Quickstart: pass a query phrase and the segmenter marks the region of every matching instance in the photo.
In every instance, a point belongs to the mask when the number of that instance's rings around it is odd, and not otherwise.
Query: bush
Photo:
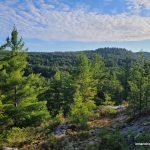
[[[100,106],[99,109],[99,113],[101,117],[111,117],[117,114],[117,110],[116,110],[110,106]]]
[[[12,119],[6,115],[0,114],[0,130],[4,130],[10,128],[14,123]]]
[[[60,110],[58,114],[56,116],[54,120],[54,122],[57,122],[59,124],[63,124],[65,121],[64,115],[62,114],[64,114],[62,110]]]
[[[91,116],[94,117],[94,113],[92,109],[95,107],[95,103],[94,105],[93,101],[89,101],[83,104],[82,102],[81,104],[76,102],[72,107],[70,114],[69,119],[71,122],[76,124],[80,126],[80,128],[84,129],[88,127],[87,122]]]
[[[25,104],[22,106],[18,105],[18,107],[14,107],[14,105],[13,104],[5,105],[4,110],[5,108],[5,112],[9,117],[9,121],[10,119],[12,120],[11,122],[12,126],[22,127],[26,127],[30,126],[35,127],[42,125],[43,123],[47,123],[51,118],[49,112],[47,110],[46,106],[46,102],[42,101],[31,104]]]
[[[112,100],[111,102],[111,98],[110,94],[106,93],[104,93],[105,98],[105,102],[103,102],[103,105],[114,105],[115,104]]]
[[[111,129],[111,131],[107,129],[102,129],[102,130],[99,134],[100,141],[99,146],[99,150],[129,150],[128,146],[126,145],[125,140],[123,136],[119,131],[119,130],[112,131]]]
[[[1,138],[0,145],[0,146],[4,146],[4,145],[8,146],[12,146],[19,147],[23,145],[28,143],[32,143],[34,140],[40,137],[40,135],[36,129],[37,128],[21,128],[23,129],[15,127],[9,130],[4,130],[0,135],[0,140]]]
[[[48,139],[44,141],[44,142],[39,145],[38,144],[38,149],[41,150],[52,150],[50,149],[54,150],[58,150],[59,149],[60,150],[62,147],[60,143],[60,140],[57,138],[56,138],[54,134],[49,134],[47,138]]]
[[[52,121],[50,127],[51,132],[52,131],[58,126],[61,124],[63,124],[65,121],[65,119],[63,115],[63,111],[61,109],[58,114],[57,113],[56,117],[51,120]]]

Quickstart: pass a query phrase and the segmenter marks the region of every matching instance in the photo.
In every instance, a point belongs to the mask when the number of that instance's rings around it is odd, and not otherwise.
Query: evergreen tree
[[[150,105],[150,91],[149,93],[150,89],[150,61],[146,61],[145,64],[145,77],[144,88],[145,92],[144,99],[144,110],[148,110]]]
[[[105,65],[100,55],[96,54],[96,56],[95,54],[91,65],[91,72],[93,75],[94,82],[96,83],[97,92],[94,98],[96,105],[100,105],[102,102],[102,100],[103,102],[105,98],[104,94],[105,95],[103,91],[104,83],[106,76],[106,70]]]
[[[78,58],[77,64],[76,73],[74,76],[74,83],[75,89],[74,98],[74,102],[71,107],[70,116],[70,118],[76,122],[77,121],[83,128],[86,124],[89,116],[93,114],[93,109],[95,108],[95,104],[94,100],[93,100],[96,94],[96,84],[94,80],[93,75],[91,71],[91,64],[88,62],[88,58],[84,55],[80,55]]]
[[[53,117],[54,117],[58,114],[60,110],[62,110],[64,115],[66,116],[68,113],[70,109],[70,107],[73,101],[73,89],[72,78],[69,73],[67,73],[61,72],[57,69],[55,74],[53,78],[52,78],[48,89],[45,93],[45,96],[47,101],[47,105],[50,112]]]
[[[95,107],[95,105],[92,100],[86,101],[88,102],[83,102],[83,99],[80,91],[79,90],[78,88],[74,94],[74,97],[73,98],[74,102],[71,107],[70,114],[71,121],[75,123],[80,125],[80,127],[85,128],[87,125],[88,117],[92,116],[93,114],[93,110]]]
[[[129,74],[131,66],[131,60],[128,58],[126,58],[125,61],[125,66],[123,70],[125,72],[121,73],[123,74],[122,79],[120,79],[122,82],[124,89],[124,100],[127,100],[129,92],[129,86],[128,82]]]
[[[95,97],[97,91],[96,84],[97,86],[97,82],[98,81],[94,80],[92,71],[91,70],[91,65],[88,60],[88,58],[84,55],[80,54],[82,55],[79,55],[77,62],[76,74],[74,76],[75,87],[81,92],[81,94],[83,102],[87,102],[89,100],[93,100],[94,96]]]
[[[4,56],[0,59],[0,91],[1,97],[0,95],[0,100],[5,107],[4,108],[5,115],[6,115],[13,121],[12,125],[18,126],[39,125],[49,119],[49,114],[46,108],[46,102],[42,101],[38,101],[37,97],[42,91],[43,93],[42,86],[43,83],[39,75],[31,74],[28,76],[24,76],[24,71],[27,65],[27,57],[26,50],[23,50],[24,44],[23,40],[22,42],[22,37],[19,41],[18,38],[18,33],[15,27],[14,28],[11,34],[11,38],[8,38],[5,44],[0,48],[7,52],[5,52]],[[9,51],[7,51],[7,47]]]
[[[71,106],[73,102],[73,96],[75,89],[73,82],[72,75],[71,75],[68,73],[63,73],[62,76],[62,82],[63,96],[63,108],[62,106],[64,113],[64,115],[67,116],[70,111]]]
[[[117,74],[118,70],[112,69],[114,70],[109,70],[107,73],[106,78],[104,82],[104,85],[103,90],[105,94],[106,98],[105,96],[105,100],[108,95],[109,95],[109,96],[111,99],[111,101],[116,102],[114,103],[119,104],[121,101],[121,97],[123,89],[123,88],[120,81],[118,79]]]
[[[63,95],[62,90],[61,86],[62,88],[61,76],[61,72],[58,70],[57,70],[53,78],[50,83],[50,87],[49,87],[48,91],[46,91],[45,95],[47,100],[47,104],[48,110],[49,110],[51,115],[53,116],[51,117],[55,117],[59,112],[59,111],[61,108],[63,100]]]
[[[145,72],[145,60],[143,55],[141,54],[137,60],[133,65],[130,72],[129,85],[130,86],[129,101],[130,110],[134,112],[134,114],[138,112],[140,115],[144,107],[145,96],[146,92],[147,84],[147,80]]]

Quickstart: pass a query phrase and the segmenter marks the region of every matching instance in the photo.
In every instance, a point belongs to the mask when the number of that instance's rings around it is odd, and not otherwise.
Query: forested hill
[[[105,47],[107,48],[101,48],[94,50],[79,51],[73,52],[29,52],[29,63],[30,65],[29,70],[31,69],[36,73],[40,73],[44,76],[47,77],[51,77],[49,76],[53,75],[55,68],[59,68],[61,70],[68,70],[68,68],[69,68],[76,65],[76,57],[81,53],[85,53],[88,57],[91,60],[95,53],[96,54],[100,54],[102,57],[105,63],[106,67],[125,67],[128,61],[130,63],[133,61],[138,57],[139,53],[134,53],[123,48],[109,48]],[[150,53],[146,52],[144,52],[145,58],[150,59]]]
[[[139,149],[135,143],[148,143],[150,140],[150,119],[149,115],[150,109],[150,59],[144,59],[143,53],[133,53],[124,49],[114,48],[107,48],[78,52],[28,53],[24,52],[24,43],[21,38],[18,38],[18,32],[15,26],[10,37],[0,48],[1,53],[0,58],[0,149],[20,149],[24,150],[31,149],[35,149],[39,150],[43,149],[60,150],[64,149],[69,150],[81,149],[86,150],[147,150],[145,149]],[[150,53],[144,53],[147,58]]]

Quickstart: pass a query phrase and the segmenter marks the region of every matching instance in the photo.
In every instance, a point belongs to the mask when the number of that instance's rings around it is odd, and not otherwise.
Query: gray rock
[[[54,132],[55,134],[61,136],[59,135],[65,134],[65,131],[69,129],[73,131],[77,131],[77,126],[75,125],[62,125],[58,127],[57,127],[55,131]]]

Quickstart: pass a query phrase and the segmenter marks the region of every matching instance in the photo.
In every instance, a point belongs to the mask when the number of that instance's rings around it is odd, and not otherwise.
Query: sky
[[[40,51],[44,52],[57,51],[70,51],[87,50],[91,50],[102,47],[119,47],[134,51],[139,51],[141,50],[150,52],[150,0],[0,0],[0,45],[4,43],[6,39],[10,34],[15,23],[18,30],[20,36],[22,36],[25,43],[25,47],[30,51]]]

